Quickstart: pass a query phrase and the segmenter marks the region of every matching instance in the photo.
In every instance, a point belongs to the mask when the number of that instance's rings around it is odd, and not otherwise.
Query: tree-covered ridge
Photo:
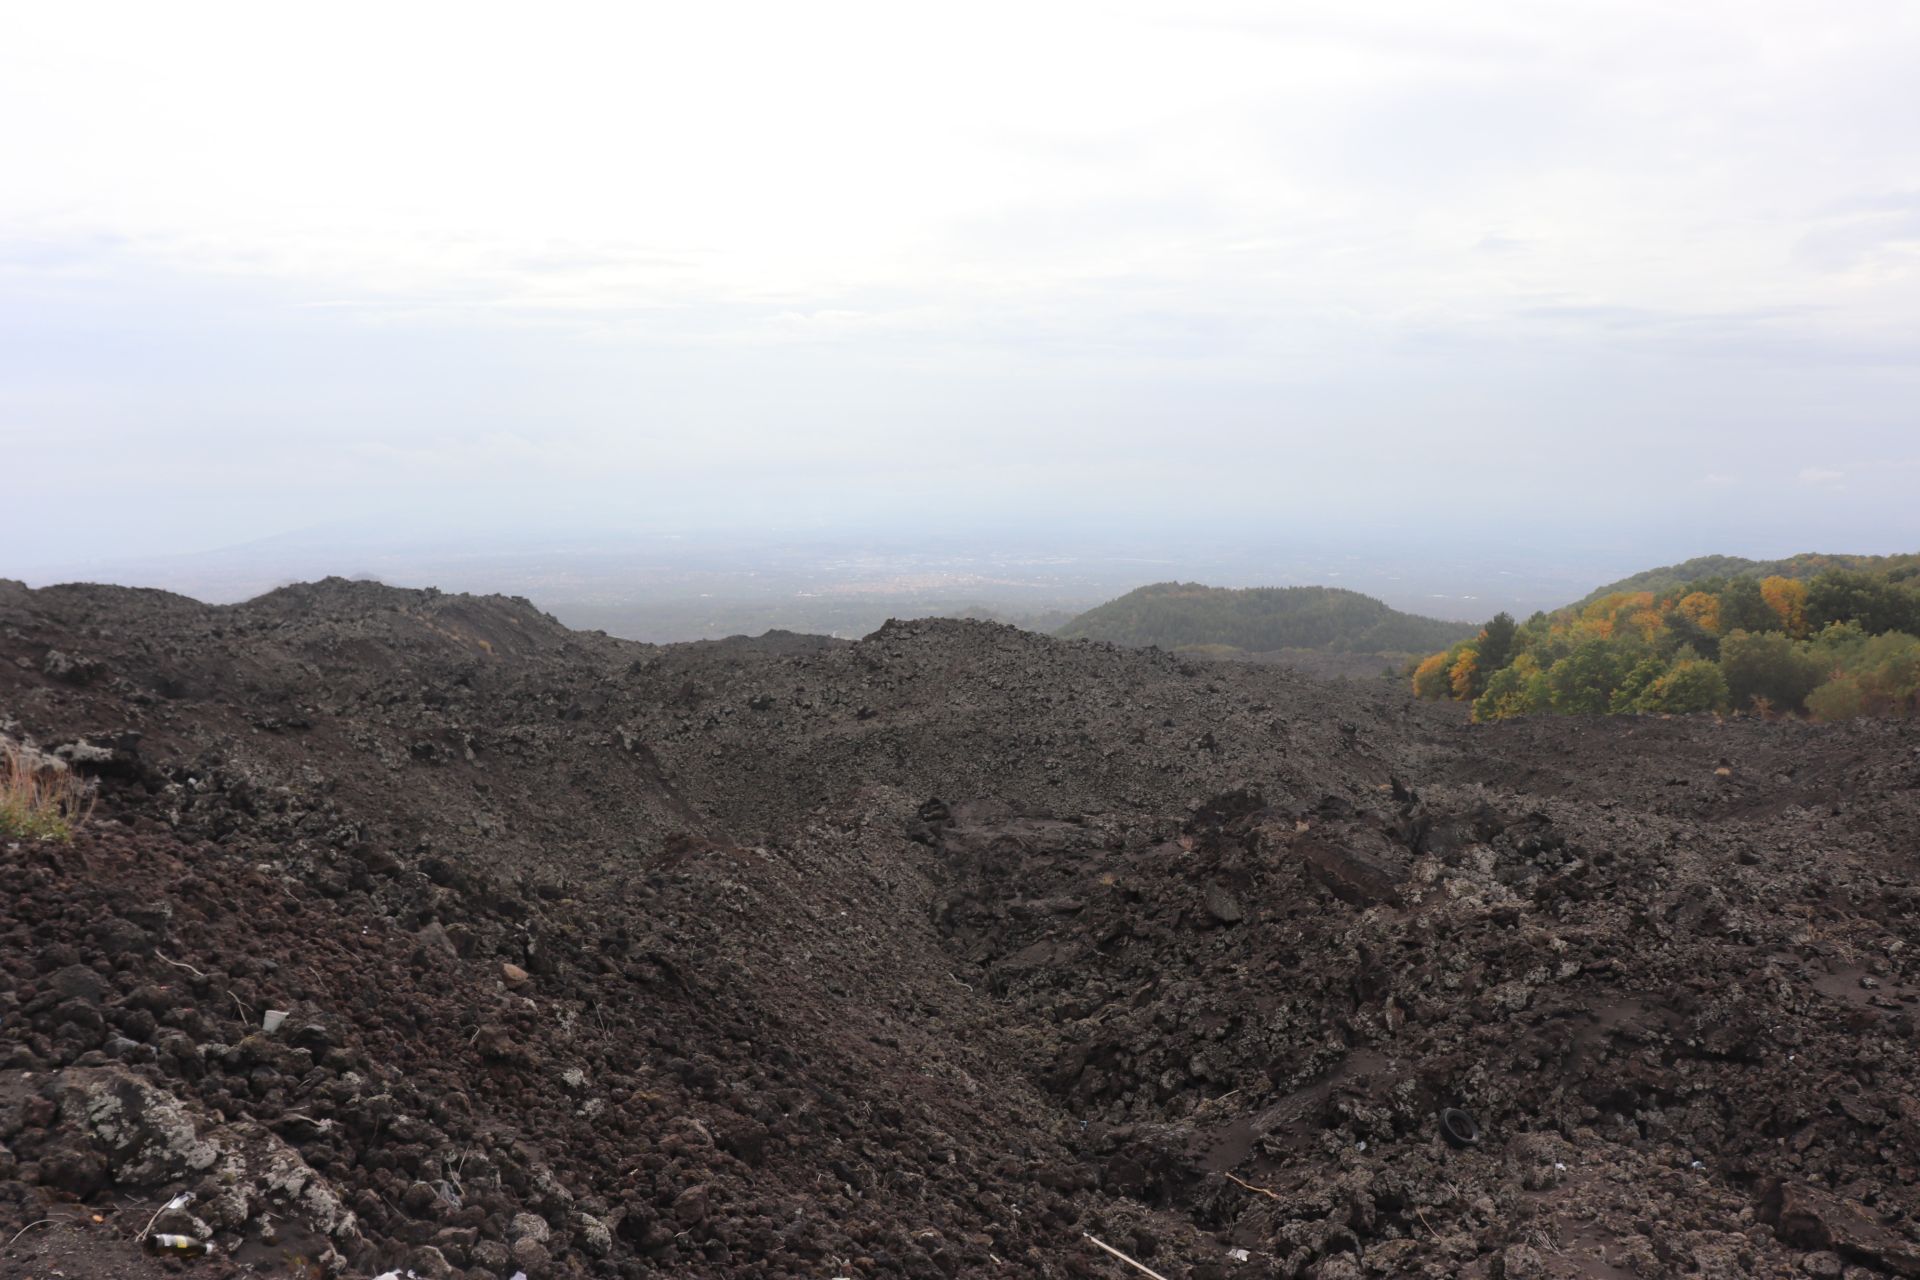
[[[1779,560],[1756,560],[1735,556],[1713,555],[1697,557],[1675,565],[1650,569],[1597,589],[1575,604],[1578,608],[1615,594],[1635,592],[1666,593],[1688,584],[1717,579],[1782,577],[1802,581],[1834,569],[1884,574],[1895,580],[1911,580],[1920,575],[1920,554],[1882,556],[1826,553],[1802,553]]]
[[[1828,567],[1803,580],[1785,575],[1708,577],[1660,590],[1619,590],[1519,624],[1501,613],[1474,637],[1427,657],[1413,669],[1413,689],[1421,697],[1470,701],[1478,721],[1539,712],[1578,714],[1720,711],[1793,712],[1828,721],[1861,714],[1914,715],[1920,704],[1920,557],[1888,557],[1889,567],[1874,572]]]
[[[1470,636],[1474,627],[1399,612],[1374,598],[1350,590],[1318,586],[1236,589],[1172,582],[1145,586],[1078,616],[1055,633],[1061,637],[1095,639],[1133,646],[1153,645],[1168,649],[1204,645],[1223,645],[1254,653],[1288,649],[1309,649],[1369,653],[1416,653]]]

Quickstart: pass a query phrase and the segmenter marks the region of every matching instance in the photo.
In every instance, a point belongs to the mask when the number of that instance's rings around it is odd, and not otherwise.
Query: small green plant
[[[93,788],[67,769],[57,767],[36,751],[16,743],[0,741],[0,838],[19,838],[67,842],[91,814],[95,797]]]

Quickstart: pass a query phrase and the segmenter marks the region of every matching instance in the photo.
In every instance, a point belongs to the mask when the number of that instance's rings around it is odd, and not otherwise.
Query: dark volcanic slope
[[[1088,1232],[1171,1276],[1920,1274],[1915,1009],[1920,996],[1920,738],[1909,725],[1559,719],[1470,728],[1440,710],[1267,667],[1198,664],[972,623],[895,624],[855,645],[796,639],[653,648],[568,632],[525,604],[327,581],[222,610],[148,591],[0,586],[0,731],[60,750],[103,781],[101,811],[74,845],[0,844],[0,1272],[133,1277],[182,1266],[142,1257],[136,1238],[168,1195],[197,1194],[156,1228],[213,1239],[195,1273],[417,1270],[423,1275],[1122,1276]],[[1483,1137],[1457,1150],[1435,1135],[1441,1106],[1471,1110]]]

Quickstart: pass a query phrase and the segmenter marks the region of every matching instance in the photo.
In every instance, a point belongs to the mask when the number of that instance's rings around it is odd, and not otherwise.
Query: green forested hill
[[[1162,583],[1143,587],[1078,616],[1055,633],[1061,637],[1095,639],[1133,646],[1155,645],[1166,649],[1220,644],[1254,653],[1291,649],[1316,649],[1336,652],[1401,653],[1447,645],[1475,634],[1479,628],[1398,612],[1377,599],[1349,590],[1317,586],[1234,589],[1179,583]]]
[[[1476,634],[1426,658],[1412,669],[1412,688],[1421,697],[1470,702],[1476,721],[1531,714],[1675,714],[1730,711],[1836,720],[1864,714],[1920,716],[1920,556],[1808,555],[1770,563],[1715,555],[1644,573],[1611,585],[1577,604],[1519,622],[1502,612]]]
[[[1658,594],[1704,580],[1779,577],[1795,580],[1807,580],[1827,570],[1842,569],[1883,574],[1897,581],[1920,575],[1920,554],[1904,554],[1887,556],[1820,553],[1803,553],[1780,560],[1755,560],[1737,556],[1715,555],[1701,556],[1673,565],[1647,570],[1594,590],[1571,607],[1577,608],[1615,594],[1648,591]]]

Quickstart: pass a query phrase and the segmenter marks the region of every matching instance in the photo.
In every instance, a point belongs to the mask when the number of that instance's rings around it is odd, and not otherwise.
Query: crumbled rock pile
[[[154,592],[0,585],[0,727],[100,781],[100,807],[73,843],[0,842],[0,1271],[26,1276],[257,1275],[587,1276],[1124,1276],[1088,1234],[1171,1277],[1920,1275],[1920,733],[1887,721],[1831,727],[1705,719],[1463,723],[1384,686],[1320,683],[1278,668],[1198,664],[972,623],[893,624],[856,645],[792,637],[658,648],[568,632],[524,603],[327,581],[218,609]]]

